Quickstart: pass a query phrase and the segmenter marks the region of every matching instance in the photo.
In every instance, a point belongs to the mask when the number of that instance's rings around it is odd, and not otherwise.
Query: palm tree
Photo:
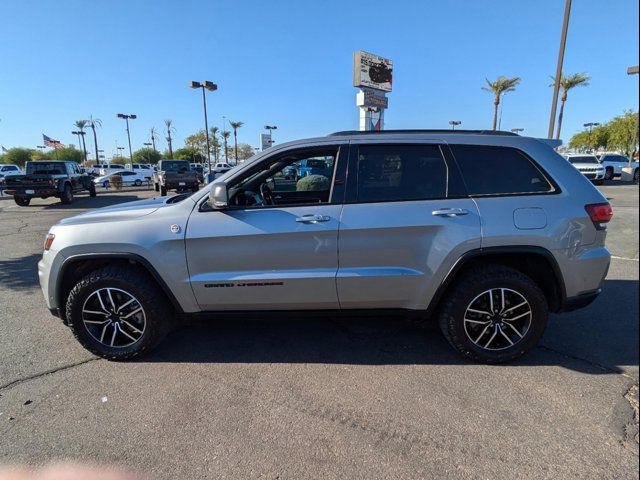
[[[154,152],[155,151],[157,151],[156,148],[156,144],[155,142],[157,134],[157,131],[155,127],[153,127],[150,129],[151,139]]]
[[[79,120],[74,123],[74,124],[78,129],[81,133],[82,142],[83,150],[83,154],[84,162],[88,161],[87,160],[87,154],[85,141],[84,136],[84,128],[86,128],[88,124],[88,120]]]
[[[219,130],[219,128],[214,126],[209,128],[209,132],[210,140],[214,155],[214,159],[216,163],[218,162],[219,152],[219,148],[220,146],[217,134]]]
[[[243,127],[244,123],[240,121],[231,121],[230,124],[233,130],[234,140],[234,144],[235,162],[237,165],[238,161],[238,154],[237,133],[237,129]]]
[[[99,119],[94,119],[90,114],[88,121],[87,121],[93,132],[96,161],[97,165],[98,164],[100,163],[99,159],[98,144],[97,142],[96,127],[101,127],[103,122]]]
[[[561,104],[558,119],[558,125],[555,138],[559,140],[562,125],[565,102],[566,103],[568,91],[577,86],[589,86],[590,77],[585,73],[576,73],[568,76],[562,75],[559,83],[562,91],[561,98]],[[553,82],[550,86],[555,86],[555,77],[551,77]]]
[[[492,82],[486,79],[487,86],[482,88],[482,89],[491,93],[494,95],[494,105],[493,128],[494,132],[497,128],[498,108],[502,94],[509,92],[514,91],[516,86],[520,83],[521,79],[518,77],[509,78],[504,76],[499,76],[496,80]]]
[[[223,131],[221,134],[224,143],[225,161],[228,162],[228,140],[230,136],[231,132],[227,131]]]
[[[166,126],[167,130],[167,135],[166,139],[168,144],[169,154],[170,158],[173,158],[172,141],[172,132],[175,132],[175,128],[173,126],[173,121],[170,119],[165,119],[164,122]]]

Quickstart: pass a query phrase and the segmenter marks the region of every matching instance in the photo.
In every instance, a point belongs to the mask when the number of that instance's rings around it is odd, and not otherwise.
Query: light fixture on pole
[[[524,128],[513,128],[512,127],[511,132],[518,134],[523,131],[524,131]]]
[[[270,146],[273,146],[274,141],[273,140],[272,133],[274,129],[275,131],[278,127],[274,125],[266,125],[265,124],[264,129],[269,131],[269,142]]]
[[[461,125],[462,123],[462,121],[456,121],[452,120],[447,123],[452,126],[452,130],[455,130],[455,127]]]
[[[137,118],[138,117],[134,114],[124,114],[118,113],[116,118],[120,118],[125,119],[126,125],[126,130],[128,138],[129,151],[130,155],[130,161],[132,161],[132,152],[130,134],[129,123],[129,119],[133,120]]]
[[[208,171],[211,172],[211,163],[210,146],[208,126],[208,122],[205,90],[214,91],[218,88],[216,84],[210,81],[199,82],[195,81],[190,81],[189,87],[193,89],[201,88],[202,90],[203,105],[205,125],[206,149],[207,157]]]

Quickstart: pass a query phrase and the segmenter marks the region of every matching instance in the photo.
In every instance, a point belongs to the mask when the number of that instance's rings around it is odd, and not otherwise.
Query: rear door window
[[[394,145],[362,145],[357,148],[357,175],[355,199],[358,202],[380,202],[421,200],[441,198],[446,198],[448,194],[448,185],[449,171],[439,145],[418,145],[396,144]]]
[[[541,170],[522,152],[514,148],[507,147],[464,145],[451,145],[451,149],[462,173],[469,195],[499,195],[545,193],[553,192],[554,188]]]

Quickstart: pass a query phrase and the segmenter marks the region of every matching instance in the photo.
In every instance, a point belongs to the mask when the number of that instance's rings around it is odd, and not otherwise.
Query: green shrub
[[[330,189],[330,183],[328,178],[322,175],[308,175],[299,180],[296,185],[296,191],[325,191]]]

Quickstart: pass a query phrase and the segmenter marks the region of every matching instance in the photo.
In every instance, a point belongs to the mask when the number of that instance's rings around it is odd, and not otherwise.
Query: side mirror
[[[214,209],[221,210],[227,208],[228,204],[228,196],[227,187],[225,183],[214,183],[210,191],[209,198],[209,202]]]

